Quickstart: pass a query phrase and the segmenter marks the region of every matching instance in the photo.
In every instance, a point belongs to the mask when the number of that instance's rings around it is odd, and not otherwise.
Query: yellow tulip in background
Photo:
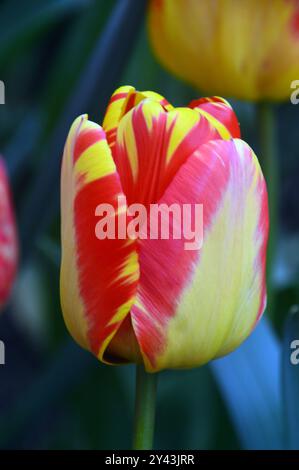
[[[151,0],[149,11],[149,29],[151,42],[158,58],[168,70],[206,93],[223,95],[248,100],[284,100],[290,97],[290,83],[299,76],[299,2],[294,0]]]

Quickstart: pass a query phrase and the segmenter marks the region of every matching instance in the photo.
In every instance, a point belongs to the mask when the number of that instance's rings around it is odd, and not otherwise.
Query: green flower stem
[[[278,216],[278,184],[279,174],[277,148],[277,135],[275,115],[273,107],[270,103],[264,102],[258,104],[257,112],[258,118],[259,141],[260,147],[260,161],[267,185],[269,201],[270,225],[267,259],[267,276],[268,298],[268,312],[273,315],[274,298],[273,297],[273,264],[275,259],[277,238]]]
[[[156,399],[157,379],[157,373],[150,374],[146,372],[143,365],[136,365],[136,385],[135,408],[134,438],[133,443],[133,449],[138,450],[151,450],[153,445]]]

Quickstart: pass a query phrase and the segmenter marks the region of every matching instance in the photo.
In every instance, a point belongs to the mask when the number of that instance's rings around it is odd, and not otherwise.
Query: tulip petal
[[[187,108],[176,108],[167,112],[161,104],[148,98],[139,103],[136,107],[123,116],[118,126],[116,143],[114,148],[113,155],[121,181],[124,192],[127,196],[128,204],[141,203],[145,205],[158,201],[180,167],[194,151],[198,147],[199,143],[203,144],[211,139],[219,138],[218,132],[205,117],[200,115],[197,111]]]
[[[211,123],[218,131],[221,137],[226,140],[232,138],[240,138],[240,128],[238,120],[236,115],[227,100],[223,99],[224,98],[213,96],[215,97],[203,98],[197,100],[193,100],[189,105],[192,109],[196,109],[199,113],[206,117]]]
[[[173,108],[163,96],[151,91],[144,91],[140,92],[136,91],[134,87],[130,86],[120,86],[113,94],[108,105],[103,122],[103,128],[106,132],[107,140],[112,149],[115,144],[116,136],[118,124],[123,116],[144,99],[149,98],[154,101],[160,103],[167,111]]]
[[[299,4],[297,0],[203,0],[149,0],[148,28],[152,45],[158,59],[168,70],[202,91],[248,100],[285,100],[290,98],[290,85],[299,75],[299,62],[298,19]]]
[[[76,119],[71,128],[65,147],[62,166],[61,195],[62,232],[61,301],[65,321],[70,332],[80,345],[91,351],[103,361],[106,348],[128,314],[134,299],[139,273],[138,259],[135,241],[126,238],[98,239],[95,232],[97,223],[96,208],[101,203],[110,204],[116,211],[110,220],[118,228],[120,216],[127,210],[126,201],[106,138],[105,133],[101,127],[89,121],[86,115]]]
[[[155,371],[166,368],[198,366],[237,347],[249,334],[264,310],[266,301],[265,274],[265,263],[268,226],[267,192],[257,158],[247,144],[239,139],[228,141],[215,140],[201,146],[182,166],[158,203],[165,203],[169,208],[171,204],[203,204],[203,244],[201,249],[185,250],[185,239],[176,240],[152,239],[140,240],[139,252],[140,274],[137,296],[131,311],[132,324],[148,371]],[[173,219],[172,225],[182,222]]]
[[[15,225],[15,221],[12,206],[8,181],[3,160],[0,158],[0,308],[4,305],[9,295],[16,272],[18,253],[18,245]]]

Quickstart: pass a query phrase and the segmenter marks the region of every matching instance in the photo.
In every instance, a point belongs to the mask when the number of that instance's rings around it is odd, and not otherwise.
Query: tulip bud
[[[291,97],[291,83],[299,77],[299,4],[297,0],[244,0],[240,1],[230,0],[150,0],[149,15],[149,30],[151,42],[154,50],[162,64],[173,73],[203,91],[249,100],[283,100]]]
[[[102,127],[88,120],[86,115],[79,116],[72,125],[64,149],[61,178],[62,255],[61,274],[61,303],[66,325],[76,341],[106,363],[143,362],[147,370],[153,372],[167,368],[194,367],[232,351],[248,336],[264,311],[266,302],[265,271],[268,218],[267,193],[263,176],[256,156],[247,144],[241,140],[237,118],[229,104],[219,96],[193,101],[189,107],[174,108],[161,96],[152,92],[137,92],[133,87],[120,87],[113,95],[108,106]],[[185,246],[190,240],[184,226],[187,209],[202,206],[202,211],[190,212],[191,227],[201,227],[202,243]],[[142,208],[146,215],[136,236],[136,208]],[[157,208],[161,217],[159,228],[153,237],[152,223],[156,222],[152,210]],[[165,236],[164,229],[174,236]]]

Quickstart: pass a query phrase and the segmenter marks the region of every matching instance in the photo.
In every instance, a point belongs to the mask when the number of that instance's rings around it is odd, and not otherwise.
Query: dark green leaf
[[[38,0],[34,0],[23,2],[16,0],[12,0],[2,4],[0,11],[1,22],[0,37],[0,42],[1,46],[0,53],[0,64],[7,63],[7,61],[16,59],[16,55],[20,53],[38,37],[43,32],[47,31],[49,27],[60,19],[65,15],[71,13],[75,10],[89,5],[92,1],[84,0],[48,0],[44,1]],[[12,23],[11,18],[15,18]]]

